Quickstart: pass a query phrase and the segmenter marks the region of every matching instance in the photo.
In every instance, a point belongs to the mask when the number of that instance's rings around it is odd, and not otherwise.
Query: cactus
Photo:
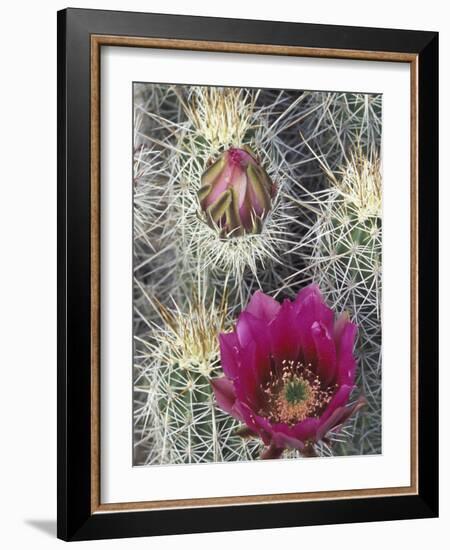
[[[173,162],[177,172],[176,189],[172,206],[177,212],[179,234],[182,235],[184,256],[180,269],[195,276],[199,268],[215,280],[218,286],[228,285],[235,288],[243,308],[251,292],[262,284],[260,278],[271,264],[281,262],[281,255],[290,246],[283,238],[290,223],[289,212],[289,201],[285,192],[289,186],[290,173],[277,138],[272,135],[267,116],[264,110],[255,106],[260,93],[256,90],[220,88],[192,87],[187,94],[178,93],[187,119],[179,133]],[[269,194],[262,207],[257,206],[257,199],[252,197],[251,204],[264,218],[264,223],[259,219],[252,220],[252,210],[241,205],[242,214],[248,215],[243,227],[237,222],[229,222],[232,238],[224,238],[223,228],[216,223],[205,223],[204,207],[208,204],[208,197],[203,195],[205,188],[204,184],[210,172],[222,162],[229,167],[230,159],[245,156],[245,163],[259,172],[252,187],[257,188],[260,180],[264,179],[263,190]]]
[[[374,151],[368,158],[360,149],[350,154],[346,166],[334,173],[326,169],[331,183],[327,191],[320,193],[314,205],[317,211],[317,220],[303,240],[304,246],[308,242],[311,278],[322,288],[333,307],[348,311],[360,328],[356,347],[359,367],[357,386],[364,391],[368,404],[367,411],[358,415],[348,428],[352,434],[351,441],[339,450],[339,454],[364,454],[381,452],[381,254],[382,250],[381,203],[381,179],[379,159]]]
[[[144,433],[147,446],[147,461],[154,464],[210,462],[251,459],[257,457],[261,447],[258,441],[246,442],[239,435],[239,424],[235,419],[216,408],[210,381],[220,372],[218,334],[227,327],[228,309],[224,299],[216,306],[214,295],[210,304],[203,293],[203,297],[193,296],[182,313],[176,306],[171,310],[159,303],[154,304],[162,320],[162,327],[154,326],[152,342],[147,342],[146,355],[152,366],[148,373],[148,399],[146,405],[152,424]]]

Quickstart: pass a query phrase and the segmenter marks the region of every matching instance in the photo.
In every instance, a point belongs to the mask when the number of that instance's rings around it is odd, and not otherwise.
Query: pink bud
[[[249,149],[229,148],[202,174],[201,185],[198,195],[201,207],[206,215],[206,221],[210,226],[219,228],[224,236],[234,237],[249,233],[261,233],[263,221],[270,210],[274,193],[274,186],[268,174],[255,158]]]

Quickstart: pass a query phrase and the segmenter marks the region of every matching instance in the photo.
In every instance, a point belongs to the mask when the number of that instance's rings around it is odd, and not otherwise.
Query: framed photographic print
[[[73,9],[58,12],[58,263],[59,267],[58,432],[58,537],[73,540],[431,517],[438,514],[437,211],[437,154],[438,33]]]

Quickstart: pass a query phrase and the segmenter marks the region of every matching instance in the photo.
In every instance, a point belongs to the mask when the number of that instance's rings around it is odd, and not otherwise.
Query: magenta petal
[[[347,357],[340,358],[338,362],[338,369],[336,378],[338,385],[354,385],[356,366],[356,362],[353,356],[345,356]]]
[[[240,314],[236,327],[236,332],[239,342],[241,348],[245,348],[250,342],[255,342],[260,347],[265,348],[265,351],[269,352],[268,337],[269,332],[267,323],[251,314],[246,311]]]
[[[295,303],[296,307],[300,306],[304,302],[309,298],[314,295],[318,297],[321,297],[320,289],[318,285],[316,284],[310,284],[304,288],[300,291],[298,293],[294,303]]]
[[[342,385],[337,391],[326,408],[324,412],[320,418],[320,424],[323,424],[333,413],[336,409],[343,406],[347,404],[349,398],[353,387],[346,385]]]
[[[277,316],[270,324],[270,337],[272,354],[278,365],[284,360],[288,361],[290,360],[294,361],[298,360],[301,344],[301,340],[300,329],[295,309],[289,300],[285,300],[283,303]]]
[[[311,319],[311,325],[315,321],[320,321],[327,329],[331,334],[333,329],[334,321],[334,313],[323,301],[322,296],[317,292],[311,292],[300,304],[297,309],[300,316]]]
[[[239,372],[238,355],[239,343],[235,333],[221,333],[219,336],[219,340],[221,360],[221,365],[225,375],[232,379],[236,378]]]
[[[244,403],[237,400],[234,406],[234,411],[251,430],[259,435],[263,439],[264,444],[268,445],[270,443],[271,439],[269,431],[266,428],[270,429],[270,423],[258,415],[256,415],[250,407]]]
[[[305,316],[314,321],[321,321],[332,335],[334,320],[334,313],[325,303],[319,288],[316,284],[311,284],[298,293],[297,297],[294,303],[296,309],[301,316]]]
[[[335,409],[328,419],[320,425],[316,435],[318,441],[322,439],[326,436],[329,431],[341,423],[341,419],[345,411],[345,407],[340,407]]]
[[[322,423],[317,433],[317,440],[319,440],[326,436],[327,432],[338,427],[343,425],[347,419],[367,404],[366,399],[361,395],[354,404],[344,407],[340,407],[335,410],[332,414],[326,421]]]
[[[319,426],[319,420],[315,418],[306,419],[294,426],[289,426],[285,424],[278,423],[276,424],[272,424],[271,429],[272,440],[277,446],[281,446],[283,441],[286,448],[303,449],[305,445],[308,441],[315,441],[316,431]]]
[[[308,418],[296,424],[293,428],[293,431],[296,437],[301,440],[305,442],[309,440],[316,440],[316,432],[320,424],[320,420],[316,418]]]
[[[356,367],[356,363],[353,352],[354,345],[357,331],[357,327],[352,323],[348,322],[342,330],[342,333],[339,341],[337,344],[337,381],[339,385],[352,385],[354,382]]]
[[[211,379],[211,383],[218,406],[226,413],[231,414],[234,405],[236,400],[236,396],[232,382],[225,377]]]
[[[325,326],[320,322],[315,321],[311,328],[312,337],[316,348],[316,369],[317,373],[323,382],[327,385],[331,383],[335,379],[336,371],[336,351],[334,342]]]
[[[342,313],[341,313],[336,320],[334,326],[334,339],[337,347],[340,340],[341,340],[344,329],[350,321],[349,313],[346,311]]]
[[[270,421],[266,418],[262,417],[261,415],[255,414],[253,417],[254,421],[258,427],[259,430],[263,430],[269,433],[272,433],[272,425]]]
[[[343,408],[343,410],[339,419],[339,424],[341,425],[346,422],[347,419],[351,416],[355,414],[361,409],[367,405],[367,400],[362,394],[354,403]]]
[[[275,299],[267,295],[260,291],[256,291],[253,295],[248,305],[247,306],[246,311],[259,319],[263,321],[269,322],[276,317],[278,313],[281,306]]]
[[[334,316],[332,310],[327,307],[323,302],[320,295],[315,292],[311,292],[300,304],[297,309],[301,336],[301,344],[303,356],[305,362],[314,364],[316,361],[316,348],[312,332],[312,327],[315,322],[319,322],[325,327],[329,334],[333,334],[333,326]]]
[[[239,317],[236,328],[236,333],[238,337],[242,351],[240,355],[242,362],[242,368],[253,367],[257,383],[263,382],[268,375],[270,367],[270,332],[266,323],[245,311]],[[251,359],[252,363],[248,363],[248,359],[242,359],[248,346],[253,346],[255,351],[255,356]]]
[[[357,332],[357,326],[349,321],[343,324],[340,317],[336,324],[335,331],[335,335],[336,347],[339,354],[343,353],[348,352],[352,353],[354,345]],[[337,334],[339,336],[337,339]]]
[[[239,351],[239,368],[237,377],[233,381],[238,399],[252,407],[259,408],[261,395],[261,386],[258,372],[256,364],[257,349],[255,343],[251,342],[249,345]]]
[[[304,447],[304,443],[300,440],[294,437],[292,437],[284,433],[280,432],[274,432],[272,435],[272,441],[274,445],[278,448],[285,449],[285,448],[296,449],[302,450]]]

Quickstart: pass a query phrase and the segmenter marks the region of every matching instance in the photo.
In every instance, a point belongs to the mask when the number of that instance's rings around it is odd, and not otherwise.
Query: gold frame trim
[[[113,35],[91,35],[91,64],[90,68],[91,84],[90,95],[91,113],[91,159],[90,163],[91,193],[91,513],[118,512],[125,511],[224,506],[339,499],[414,495],[418,494],[418,257],[418,64],[418,55],[409,53],[336,49],[205,41],[117,36]],[[411,100],[411,194],[410,198],[411,214],[411,434],[411,486],[384,488],[242,496],[199,498],[137,502],[101,503],[100,480],[100,83],[100,51],[102,46],[137,47],[200,51],[256,54],[399,62],[410,64]]]

